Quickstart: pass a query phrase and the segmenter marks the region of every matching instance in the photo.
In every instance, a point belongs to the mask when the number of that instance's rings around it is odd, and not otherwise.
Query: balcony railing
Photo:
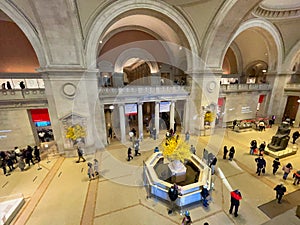
[[[148,97],[148,100],[156,98],[172,96],[176,98],[177,95],[178,99],[183,98],[184,98],[189,95],[190,91],[190,87],[188,86],[179,86],[175,85],[177,86],[127,86],[119,88],[105,87],[103,87],[99,88],[99,98],[102,99],[115,99],[115,100],[119,98],[137,99],[143,97],[143,99],[147,99]]]
[[[271,85],[269,84],[231,84],[227,85],[221,85],[220,88],[220,92],[238,92],[255,91],[267,91],[271,90]]]
[[[288,83],[287,85],[286,83],[284,90],[287,91],[300,91],[300,83]]]
[[[47,98],[46,99],[45,89],[22,89],[24,90],[16,89],[6,89],[4,90],[0,90],[0,101],[22,100],[46,100]]]

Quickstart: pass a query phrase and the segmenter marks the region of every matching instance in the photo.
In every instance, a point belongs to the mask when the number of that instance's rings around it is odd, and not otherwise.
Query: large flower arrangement
[[[78,124],[74,125],[73,125],[67,128],[66,134],[66,138],[67,138],[73,141],[76,141],[77,139],[84,138],[86,135],[85,129],[80,125]]]
[[[172,138],[167,138],[165,142],[163,143],[162,148],[164,157],[165,157],[171,160],[179,160],[183,163],[185,159],[189,159],[191,156],[190,148],[187,142],[184,142],[182,139],[174,137],[170,137]]]
[[[213,112],[209,111],[208,110],[205,114],[204,118],[204,122],[209,122],[209,123],[213,122],[215,118],[215,114]]]

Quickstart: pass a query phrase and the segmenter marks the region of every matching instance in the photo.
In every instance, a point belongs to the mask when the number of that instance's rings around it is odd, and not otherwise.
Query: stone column
[[[175,109],[175,101],[171,101],[170,110],[170,129],[174,130],[174,126],[175,120],[174,121]]]
[[[139,134],[138,134],[141,139],[141,135],[143,135],[143,103],[138,103],[138,128]]]
[[[184,103],[184,113],[183,124],[184,130],[183,132],[185,133],[190,130],[189,121],[189,120],[193,120],[193,118],[190,118],[189,107],[189,97]]]
[[[124,104],[120,104],[118,105],[119,109],[120,125],[120,131],[121,139],[121,143],[125,143],[126,139],[126,135],[125,120],[125,113]]]
[[[284,95],[284,88],[287,82],[288,77],[287,74],[280,74],[269,72],[267,76],[267,80],[268,80],[272,88],[272,90],[268,108],[268,115],[275,115],[276,117],[275,123],[280,123],[283,117],[284,112],[287,100],[287,96]]]
[[[294,127],[295,127],[299,128],[300,126],[300,107],[299,106],[300,104],[298,104],[298,108],[295,120]]]
[[[190,99],[189,110],[189,128],[191,134],[202,134],[202,130],[204,129],[204,119],[205,109],[209,107],[211,108],[210,110],[215,114],[216,114],[220,85],[221,74],[218,70],[214,73],[208,70],[209,71],[204,71],[200,73],[192,73],[192,83]],[[214,127],[215,120],[211,123],[211,127]]]
[[[160,103],[161,102],[157,101],[155,103],[155,124],[156,134],[158,138],[159,130],[159,109]]]

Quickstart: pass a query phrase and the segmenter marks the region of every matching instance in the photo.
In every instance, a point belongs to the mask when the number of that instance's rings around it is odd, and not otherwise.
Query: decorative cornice
[[[259,17],[263,17],[267,19],[278,20],[286,19],[290,19],[299,18],[300,16],[300,8],[286,9],[272,9],[264,8],[264,7],[260,5],[254,9],[252,13],[254,16]]]

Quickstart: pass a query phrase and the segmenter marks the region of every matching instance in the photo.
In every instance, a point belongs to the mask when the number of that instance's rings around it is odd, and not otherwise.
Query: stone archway
[[[133,0],[128,0],[124,1],[118,2],[113,3],[108,6],[98,14],[92,23],[89,29],[87,36],[85,45],[86,47],[86,59],[87,65],[89,69],[96,69],[96,60],[99,42],[112,22],[121,15],[132,10],[139,10],[141,9],[148,10],[159,13],[175,23],[181,30],[187,40],[190,49],[194,54],[198,55],[198,46],[197,39],[195,33],[192,28],[182,14],[181,14],[170,5],[164,2],[160,1],[161,2],[146,0],[139,3]],[[189,68],[193,68],[196,64],[191,57],[187,57],[188,59]]]

